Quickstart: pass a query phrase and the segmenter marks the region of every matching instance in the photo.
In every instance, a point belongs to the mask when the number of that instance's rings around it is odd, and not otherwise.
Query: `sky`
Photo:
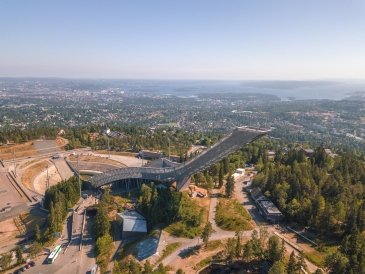
[[[106,1],[82,0],[45,1],[39,0],[1,0],[0,5],[0,77],[51,77],[84,78],[151,79],[275,80],[342,79],[365,79],[365,0],[274,0],[129,0],[110,0]]]

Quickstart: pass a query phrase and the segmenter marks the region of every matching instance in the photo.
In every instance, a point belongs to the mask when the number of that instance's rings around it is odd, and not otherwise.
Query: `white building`
[[[241,175],[245,175],[245,169],[243,168],[237,168],[235,172],[236,173]]]
[[[145,218],[137,212],[131,210],[127,210],[121,213],[117,213],[116,217],[118,222],[122,225],[122,239],[133,239],[138,238],[144,236],[147,232],[147,223]]]

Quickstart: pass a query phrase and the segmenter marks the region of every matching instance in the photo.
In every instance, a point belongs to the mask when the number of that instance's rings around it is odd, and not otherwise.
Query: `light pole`
[[[47,173],[46,178],[46,188],[48,191],[49,187],[49,173],[48,168],[49,170],[49,166],[47,163],[46,170]]]
[[[79,153],[77,156],[77,170],[78,178],[79,190],[80,198],[82,197],[81,192],[81,185],[80,176],[79,161]]]
[[[15,178],[17,175],[16,170],[15,157],[15,152],[13,147],[13,158],[14,170]]]
[[[170,152],[171,154],[170,147],[170,139],[168,135],[166,130],[163,130],[163,132],[166,136],[168,140],[168,159],[170,162]]]
[[[168,149],[169,156],[168,154],[168,159],[170,162],[170,138],[168,137],[167,136],[168,140],[169,150]]]
[[[107,136],[108,146],[108,157],[110,160],[110,149],[109,140],[109,136]]]
[[[141,151],[142,164],[142,168],[143,166],[144,154],[142,149]]]

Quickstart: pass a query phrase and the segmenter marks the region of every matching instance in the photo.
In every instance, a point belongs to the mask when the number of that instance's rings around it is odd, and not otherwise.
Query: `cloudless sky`
[[[136,0],[125,1],[61,0],[57,1],[43,0],[1,0],[0,5],[0,76],[64,77],[85,78],[230,79],[365,79],[365,0],[360,0],[216,0]]]

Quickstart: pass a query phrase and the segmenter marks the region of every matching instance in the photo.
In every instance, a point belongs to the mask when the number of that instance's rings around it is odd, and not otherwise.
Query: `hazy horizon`
[[[95,92],[108,88],[115,88],[129,92],[133,92],[152,93],[162,95],[170,95],[186,97],[210,94],[232,93],[243,94],[267,94],[274,95],[282,100],[293,99],[305,100],[318,99],[323,99],[340,100],[358,93],[365,94],[365,81],[335,81],[323,80],[319,81],[267,80],[236,81],[230,80],[170,80],[166,79],[162,80],[152,79],[92,79],[48,78],[26,78],[0,77],[0,93],[1,91],[1,82],[12,81],[19,84],[23,81],[30,87],[42,82],[52,84],[56,87],[82,88],[91,90]]]

